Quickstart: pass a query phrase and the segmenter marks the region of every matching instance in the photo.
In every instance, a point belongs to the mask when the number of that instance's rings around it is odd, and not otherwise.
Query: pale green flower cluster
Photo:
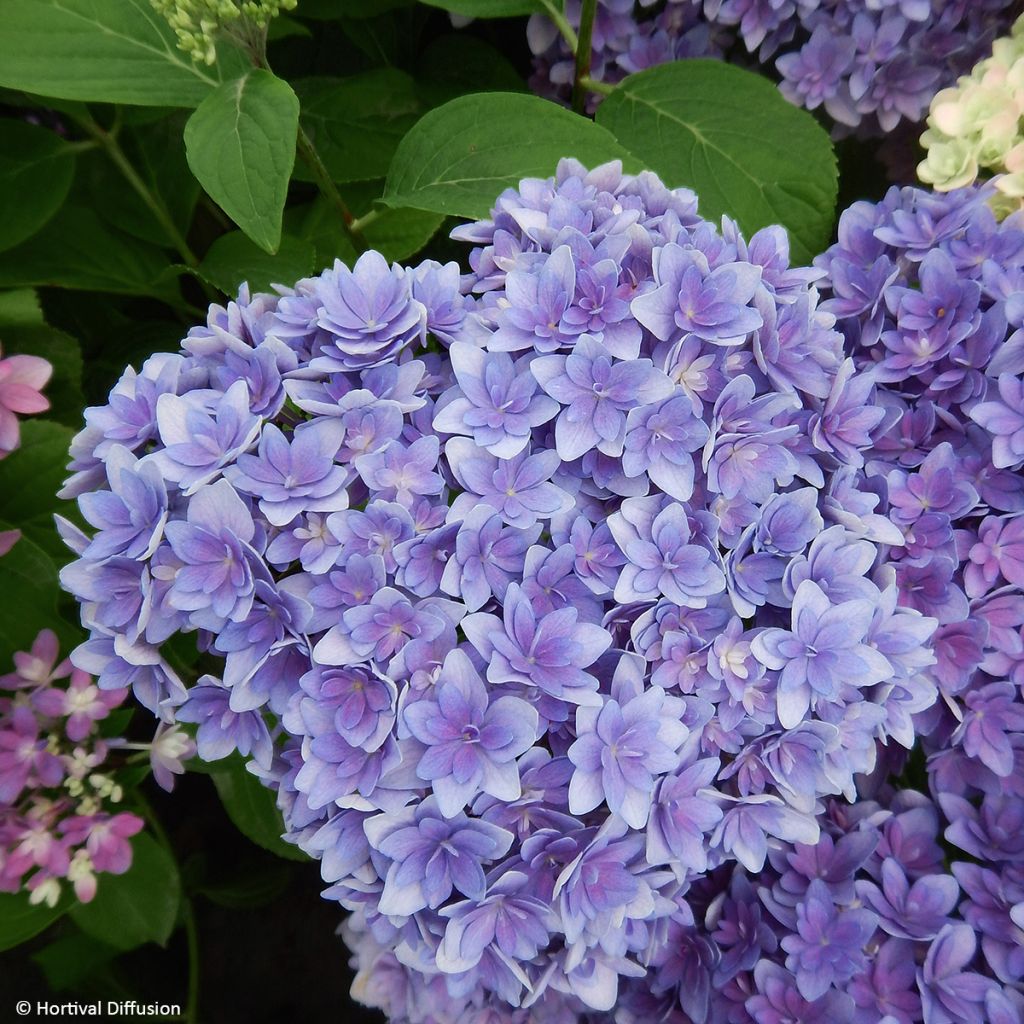
[[[283,10],[293,10],[298,0],[151,0],[155,9],[165,17],[177,35],[179,48],[190,55],[195,62],[211,65],[216,61],[216,43],[219,33],[223,31],[244,37],[252,29],[263,32],[272,19]]]
[[[1005,198],[1001,205],[1014,208],[1024,205],[1024,19],[1023,15],[1015,24],[1009,37],[995,40],[992,56],[977,64],[969,76],[961,77],[956,86],[937,93],[932,102],[927,129],[921,139],[928,156],[918,167],[919,178],[940,191],[947,191],[973,183],[984,171],[998,176],[994,183]]]

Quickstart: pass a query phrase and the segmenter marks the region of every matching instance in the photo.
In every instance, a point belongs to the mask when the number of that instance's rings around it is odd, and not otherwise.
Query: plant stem
[[[187,266],[194,268],[198,266],[199,260],[189,246],[160,197],[151,190],[135,169],[117,141],[116,130],[107,131],[102,128],[89,116],[78,121],[82,128],[101,146],[132,188],[144,202],[161,226]]]
[[[343,229],[358,252],[365,252],[369,247],[359,230],[354,217],[338,190],[320,156],[304,128],[300,124],[297,142],[298,152],[311,171],[322,194],[340,215]]]
[[[188,955],[188,984],[184,1017],[188,1024],[199,1024],[198,1009],[200,974],[200,960],[199,937],[192,902],[189,896],[182,890],[181,897],[181,917],[186,936]],[[133,795],[156,839],[165,849],[177,867],[177,860],[168,836],[150,803],[140,789],[136,789]]]
[[[297,152],[309,168],[313,175],[319,190],[340,216],[343,231],[359,253],[367,251],[369,246],[356,225],[356,220],[337,188],[327,168],[315,147],[314,143],[300,123],[297,136]],[[248,46],[253,65],[273,73],[266,56],[266,31]]]
[[[575,50],[575,68],[572,101],[573,110],[577,113],[584,114],[586,105],[586,88],[583,82],[589,78],[591,64],[593,29],[597,5],[597,0],[582,0],[580,25],[577,46]]]
[[[597,93],[606,96],[616,91],[614,86],[586,75],[580,78],[580,84],[585,90]]]
[[[353,231],[361,232],[369,225],[378,219],[381,212],[377,209],[371,209],[361,217],[354,219],[350,226]]]
[[[551,0],[540,0],[546,12],[558,29],[572,51],[576,54],[579,44],[577,34],[557,5]]]
[[[182,912],[183,923],[186,935],[188,954],[188,986],[185,1011],[187,1021],[191,1024],[199,1024],[198,1011],[199,982],[200,974],[200,960],[199,939],[192,901],[189,897],[183,895]]]

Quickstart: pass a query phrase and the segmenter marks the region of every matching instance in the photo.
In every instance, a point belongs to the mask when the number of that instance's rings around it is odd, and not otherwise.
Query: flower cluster
[[[242,37],[250,30],[264,33],[271,20],[283,11],[294,10],[298,0],[151,0],[152,7],[166,19],[177,37],[178,48],[187,54],[197,63],[213,65],[217,58],[216,46],[219,34],[225,32]]]
[[[0,358],[0,459],[5,458],[20,445],[20,433],[17,415],[33,414],[45,411],[49,408],[49,401],[40,393],[52,375],[53,367],[47,360],[36,356],[20,354]]]
[[[126,689],[100,689],[84,671],[58,659],[58,642],[54,632],[43,630],[29,651],[14,655],[14,672],[0,677],[0,825],[0,892],[28,891],[30,902],[56,905],[64,882],[70,883],[78,900],[89,903],[97,891],[97,874],[127,872],[133,858],[129,839],[144,827],[141,817],[116,809],[124,794],[108,763],[110,750],[119,741],[100,737],[100,725],[128,694]]]
[[[921,141],[928,154],[918,169],[919,177],[940,191],[947,191],[972,184],[982,171],[998,174],[995,185],[1014,209],[1024,204],[1024,69],[1024,20],[1023,16],[1015,23],[1011,37],[996,39],[991,56],[977,64],[969,75],[959,79],[956,86],[939,92],[932,101],[927,130]]]
[[[1020,986],[1024,975],[1024,917],[1021,913],[1024,801],[1020,761],[1024,747],[1024,562],[1024,474],[1024,438],[1020,399],[1024,374],[1024,222],[1020,213],[999,223],[989,206],[991,188],[970,188],[939,195],[909,188],[892,190],[880,204],[856,203],[840,219],[839,242],[818,260],[832,290],[822,306],[835,314],[859,370],[878,383],[878,402],[887,409],[886,428],[866,457],[869,480],[884,501],[905,542],[892,550],[900,602],[938,620],[932,674],[942,699],[912,718],[924,753],[931,800],[913,793],[914,805],[902,804],[929,836],[900,836],[898,852],[890,839],[876,847],[899,865],[877,864],[875,886],[857,889],[864,904],[880,915],[879,927],[899,942],[933,939],[927,953],[894,953],[884,969],[890,980],[918,964],[917,995],[900,996],[901,1014],[877,1001],[870,1005],[901,1020],[984,1022],[1021,1020]],[[949,868],[934,841],[940,833],[952,852]],[[904,767],[887,757],[890,772]],[[861,1007],[853,985],[847,991]]]
[[[780,88],[789,101],[812,110],[822,107],[839,127],[861,129],[876,135],[890,132],[902,121],[921,122],[935,93],[969,71],[1010,23],[1005,0],[673,0],[653,14],[652,3],[641,0],[637,14],[633,0],[600,0],[594,30],[592,74],[610,84],[629,74],[679,58],[723,55],[736,43],[743,43],[737,59],[774,67],[781,79]],[[553,25],[542,13],[531,17],[527,38],[535,57],[534,89],[565,99],[573,79],[573,56]],[[579,25],[580,3],[576,0],[567,5],[567,16],[574,27]]]
[[[62,572],[92,637],[74,656],[107,689],[128,686],[163,721],[196,722],[199,756],[212,761],[237,749],[277,793],[291,840],[319,859],[328,894],[348,909],[361,956],[381,947],[395,952],[364,984],[406,994],[389,1005],[395,1018],[454,1020],[487,1006],[498,1021],[530,1005],[541,1019],[569,1020],[659,991],[680,999],[690,980],[680,941],[704,911],[688,894],[712,872],[761,871],[771,851],[819,842],[821,801],[856,795],[855,777],[877,769],[880,746],[909,748],[938,691],[929,672],[936,609],[901,592],[892,549],[907,542],[864,469],[888,413],[873,403],[874,377],[857,373],[813,284],[823,271],[789,266],[786,233],[771,227],[746,240],[728,219],[719,231],[697,215],[695,196],[611,164],[590,171],[567,159],[552,180],[527,180],[498,197],[492,218],[454,231],[473,246],[465,279],[455,264],[398,268],[373,252],[271,295],[242,293],[187,334],[181,350],[127,371],[75,440],[69,485],[93,534],[62,527],[79,558]],[[160,645],[178,633],[194,633],[210,672],[187,689],[168,666]]]

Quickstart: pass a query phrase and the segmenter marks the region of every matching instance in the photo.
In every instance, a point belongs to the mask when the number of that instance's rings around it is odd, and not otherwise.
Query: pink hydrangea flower
[[[40,393],[52,375],[53,367],[46,359],[29,355],[15,355],[0,359],[0,459],[18,447],[20,441],[18,421],[15,414],[23,415],[44,412],[49,408],[49,401]]]

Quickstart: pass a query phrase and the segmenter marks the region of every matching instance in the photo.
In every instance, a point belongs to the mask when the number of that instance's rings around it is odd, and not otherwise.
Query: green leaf
[[[14,894],[0,893],[0,951],[10,949],[34,937],[67,912],[68,904],[64,901],[59,901],[56,907],[29,904],[27,895],[20,893]]]
[[[229,296],[235,296],[241,283],[248,282],[251,291],[267,291],[273,283],[290,285],[299,279],[310,275],[316,267],[316,250],[310,242],[288,235],[283,235],[277,253],[271,256],[258,247],[240,231],[227,233],[216,240],[206,254],[198,270],[202,277]]]
[[[33,962],[37,964],[44,974],[51,989],[58,992],[74,987],[88,980],[99,968],[108,963],[117,955],[117,950],[81,932],[75,932],[54,941],[32,956]]]
[[[223,49],[219,65],[209,67],[198,65],[177,48],[175,33],[148,0],[3,0],[0,39],[0,85],[40,95],[73,100],[159,106],[195,106],[225,78],[230,78],[244,67],[246,61],[239,50]]]
[[[443,215],[411,209],[381,209],[378,216],[366,226],[362,233],[370,247],[382,253],[388,261],[398,262],[408,258],[421,250],[437,232],[444,220]],[[317,267],[331,266],[336,258],[351,266],[359,254],[339,224],[337,212],[324,199],[316,199],[304,212],[297,229],[300,235],[315,246]]]
[[[606,129],[549,101],[532,96],[509,93],[483,93],[457,98],[423,116],[400,143],[390,168],[382,201],[390,207],[406,207],[471,218],[487,217],[499,192],[526,177],[552,175],[560,158],[572,155],[588,166],[619,158],[633,170],[638,162]]]
[[[466,33],[452,33],[431,41],[420,57],[417,70],[417,82],[420,93],[431,106],[436,106],[462,95],[484,91],[526,92],[526,84],[509,60],[491,45]]]
[[[46,416],[72,427],[80,427],[85,402],[82,391],[82,378],[83,362],[80,347],[76,339],[63,332],[45,325],[7,327],[0,312],[0,340],[5,354],[24,354],[37,356],[47,359],[53,367],[53,375],[44,389],[44,394],[51,404]]]
[[[174,289],[160,278],[168,264],[161,251],[111,229],[92,210],[68,203],[33,237],[0,255],[0,287],[53,286],[102,292],[144,295],[169,300],[175,295]]]
[[[379,68],[343,79],[317,78],[299,80],[295,87],[301,102],[301,120],[333,179],[340,183],[380,178],[385,175],[399,142],[423,111],[413,79],[405,73],[394,68]],[[296,175],[303,180],[312,180],[310,173],[300,162]]]
[[[45,628],[54,628],[64,642],[71,639],[68,629],[57,616],[57,602],[60,595],[57,571],[51,558],[29,538],[23,535],[8,553],[0,558],[0,668],[8,672],[14,652],[29,650],[38,632]],[[0,948],[2,948],[2,929],[3,913],[0,911]],[[0,529],[8,529],[12,524],[0,522]]]
[[[427,4],[466,17],[486,19],[522,16],[544,11],[544,4],[538,0],[421,0]]]
[[[234,757],[210,772],[219,796],[231,820],[241,832],[257,845],[285,859],[308,862],[309,858],[296,847],[283,842],[281,837],[285,830],[281,814],[276,805],[273,793],[261,784],[257,778],[248,772],[240,758]]]
[[[42,326],[45,322],[36,290],[29,288],[0,292],[0,331],[6,328]]]
[[[44,549],[57,565],[62,565],[72,557],[60,539],[53,523],[53,514],[67,505],[55,496],[67,474],[68,450],[73,433],[68,427],[47,420],[29,419],[21,423],[21,447],[0,462],[0,519],[22,531],[23,535]],[[20,548],[20,541],[6,558],[10,557]],[[49,624],[41,622],[36,629]]]
[[[254,69],[223,85],[203,101],[189,119],[185,128],[186,155],[191,169],[208,193],[249,237],[269,253],[275,252],[281,237],[282,214],[295,158],[299,102],[289,85],[266,70]]]
[[[0,119],[0,251],[13,247],[38,231],[56,212],[66,199],[74,173],[75,161],[67,144],[53,132],[19,121]]]
[[[176,923],[181,896],[181,886],[176,864],[168,851],[147,833],[142,832],[132,839],[132,865],[124,875],[103,874],[99,876],[96,896],[90,903],[75,905],[69,915],[83,931],[117,950],[125,951],[149,942],[166,945]]]
[[[686,186],[697,192],[702,216],[713,221],[727,213],[749,234],[769,224],[782,223],[790,233],[794,262],[804,263],[823,250],[831,235],[837,192],[836,158],[827,134],[810,114],[788,103],[768,79],[715,60],[687,60],[665,64],[627,77],[599,107],[596,120],[671,187]]]

